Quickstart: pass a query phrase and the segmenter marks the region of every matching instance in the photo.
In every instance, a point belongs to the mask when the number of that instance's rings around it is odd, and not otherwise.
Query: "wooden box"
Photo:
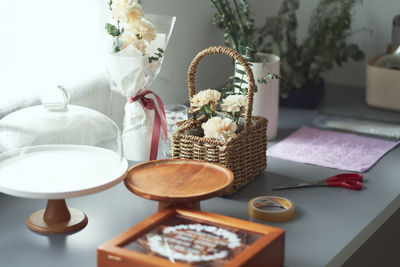
[[[368,105],[375,107],[383,108],[393,110],[400,111],[400,70],[384,68],[375,66],[374,65],[375,62],[384,55],[380,55],[368,61],[366,67],[366,101]]]
[[[98,267],[159,266],[195,267],[242,266],[256,267],[261,266],[283,266],[284,230],[255,223],[215,214],[198,211],[175,209],[165,209],[147,218],[128,230],[98,247],[97,252]]]

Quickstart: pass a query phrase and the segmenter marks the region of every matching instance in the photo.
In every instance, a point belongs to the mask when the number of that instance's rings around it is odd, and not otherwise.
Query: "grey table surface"
[[[288,222],[267,224],[285,229],[285,266],[341,266],[400,206],[400,146],[385,155],[372,169],[364,173],[364,188],[360,192],[339,188],[308,188],[279,191],[272,191],[272,186],[327,177],[344,171],[293,162],[269,157],[267,169],[251,183],[229,198],[218,197],[202,202],[202,210],[251,221],[247,211],[247,202],[255,196],[268,195],[279,195],[293,200],[296,205],[295,217]],[[0,193],[0,267],[25,266],[56,266],[60,267],[81,266],[97,266],[96,249],[99,245],[124,231],[155,212],[157,208],[157,203],[135,196],[121,183],[112,188],[96,194],[66,200],[69,206],[85,211],[89,219],[87,227],[76,233],[68,235],[39,235],[29,230],[25,225],[26,218],[33,212],[45,207],[46,201],[13,197]],[[303,125],[311,125],[311,120],[319,111],[280,108],[279,134],[276,140],[269,142],[269,146],[284,138]],[[349,97],[347,107],[343,104],[344,100],[339,98],[341,112],[347,108],[354,110],[353,97]],[[330,102],[334,97],[324,102],[323,106],[335,111],[335,105]],[[369,113],[373,114],[375,109],[367,108]],[[398,112],[388,112],[395,116],[399,116]],[[377,113],[386,113],[377,109]],[[357,106],[362,106],[357,99]]]

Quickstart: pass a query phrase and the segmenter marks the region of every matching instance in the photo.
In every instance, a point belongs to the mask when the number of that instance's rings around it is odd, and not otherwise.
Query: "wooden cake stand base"
[[[166,202],[158,201],[158,211],[160,211],[168,208],[172,208],[189,209],[196,210],[200,211],[201,209],[200,201],[192,202],[185,202],[181,203],[179,202],[175,203],[171,202]]]
[[[220,195],[232,184],[234,176],[232,171],[220,165],[203,161],[184,159],[166,159],[144,162],[134,166],[129,169],[125,184],[129,190],[137,195],[147,199],[158,201],[158,211],[170,208],[200,210],[200,201],[216,196]]]
[[[82,212],[76,209],[68,208],[66,204],[65,199],[59,199],[55,200],[48,200],[46,208],[35,212],[28,218],[26,223],[28,228],[33,231],[45,234],[64,233],[74,232],[82,229],[88,224],[88,219],[86,215]]]

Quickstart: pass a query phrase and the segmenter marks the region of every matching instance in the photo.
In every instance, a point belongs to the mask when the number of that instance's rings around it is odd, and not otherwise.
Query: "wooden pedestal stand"
[[[158,211],[171,207],[187,209],[200,210],[200,201],[223,194],[233,181],[234,176],[231,170],[220,165],[203,161],[183,159],[168,159],[145,162],[134,166],[129,169],[125,184],[128,189],[134,193],[144,198],[158,201]]]
[[[26,223],[28,228],[33,231],[45,234],[64,233],[74,232],[82,229],[88,224],[88,219],[86,215],[82,212],[76,209],[68,208],[66,204],[65,199],[58,199],[54,200],[48,200],[46,208],[35,212],[28,218]]]
[[[186,209],[198,210],[199,211],[201,210],[200,201],[190,202],[181,202],[183,203],[175,202],[168,202],[158,201],[158,211],[173,207],[175,208]]]
[[[46,208],[35,212],[27,219],[27,227],[36,232],[45,234],[74,232],[85,227],[88,222],[87,216],[81,211],[67,207],[65,199],[82,196],[99,192],[109,188],[120,182],[127,176],[128,162],[117,152],[99,147],[80,145],[62,145],[37,145],[9,151],[0,155],[0,192],[20,197],[48,200]]]

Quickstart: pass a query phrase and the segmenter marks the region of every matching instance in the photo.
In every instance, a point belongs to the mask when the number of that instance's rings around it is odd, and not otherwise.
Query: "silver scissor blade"
[[[301,183],[292,185],[282,186],[274,187],[273,190],[277,190],[290,189],[298,188],[309,187],[321,186],[325,186],[325,184],[324,183],[316,182],[314,183]]]

